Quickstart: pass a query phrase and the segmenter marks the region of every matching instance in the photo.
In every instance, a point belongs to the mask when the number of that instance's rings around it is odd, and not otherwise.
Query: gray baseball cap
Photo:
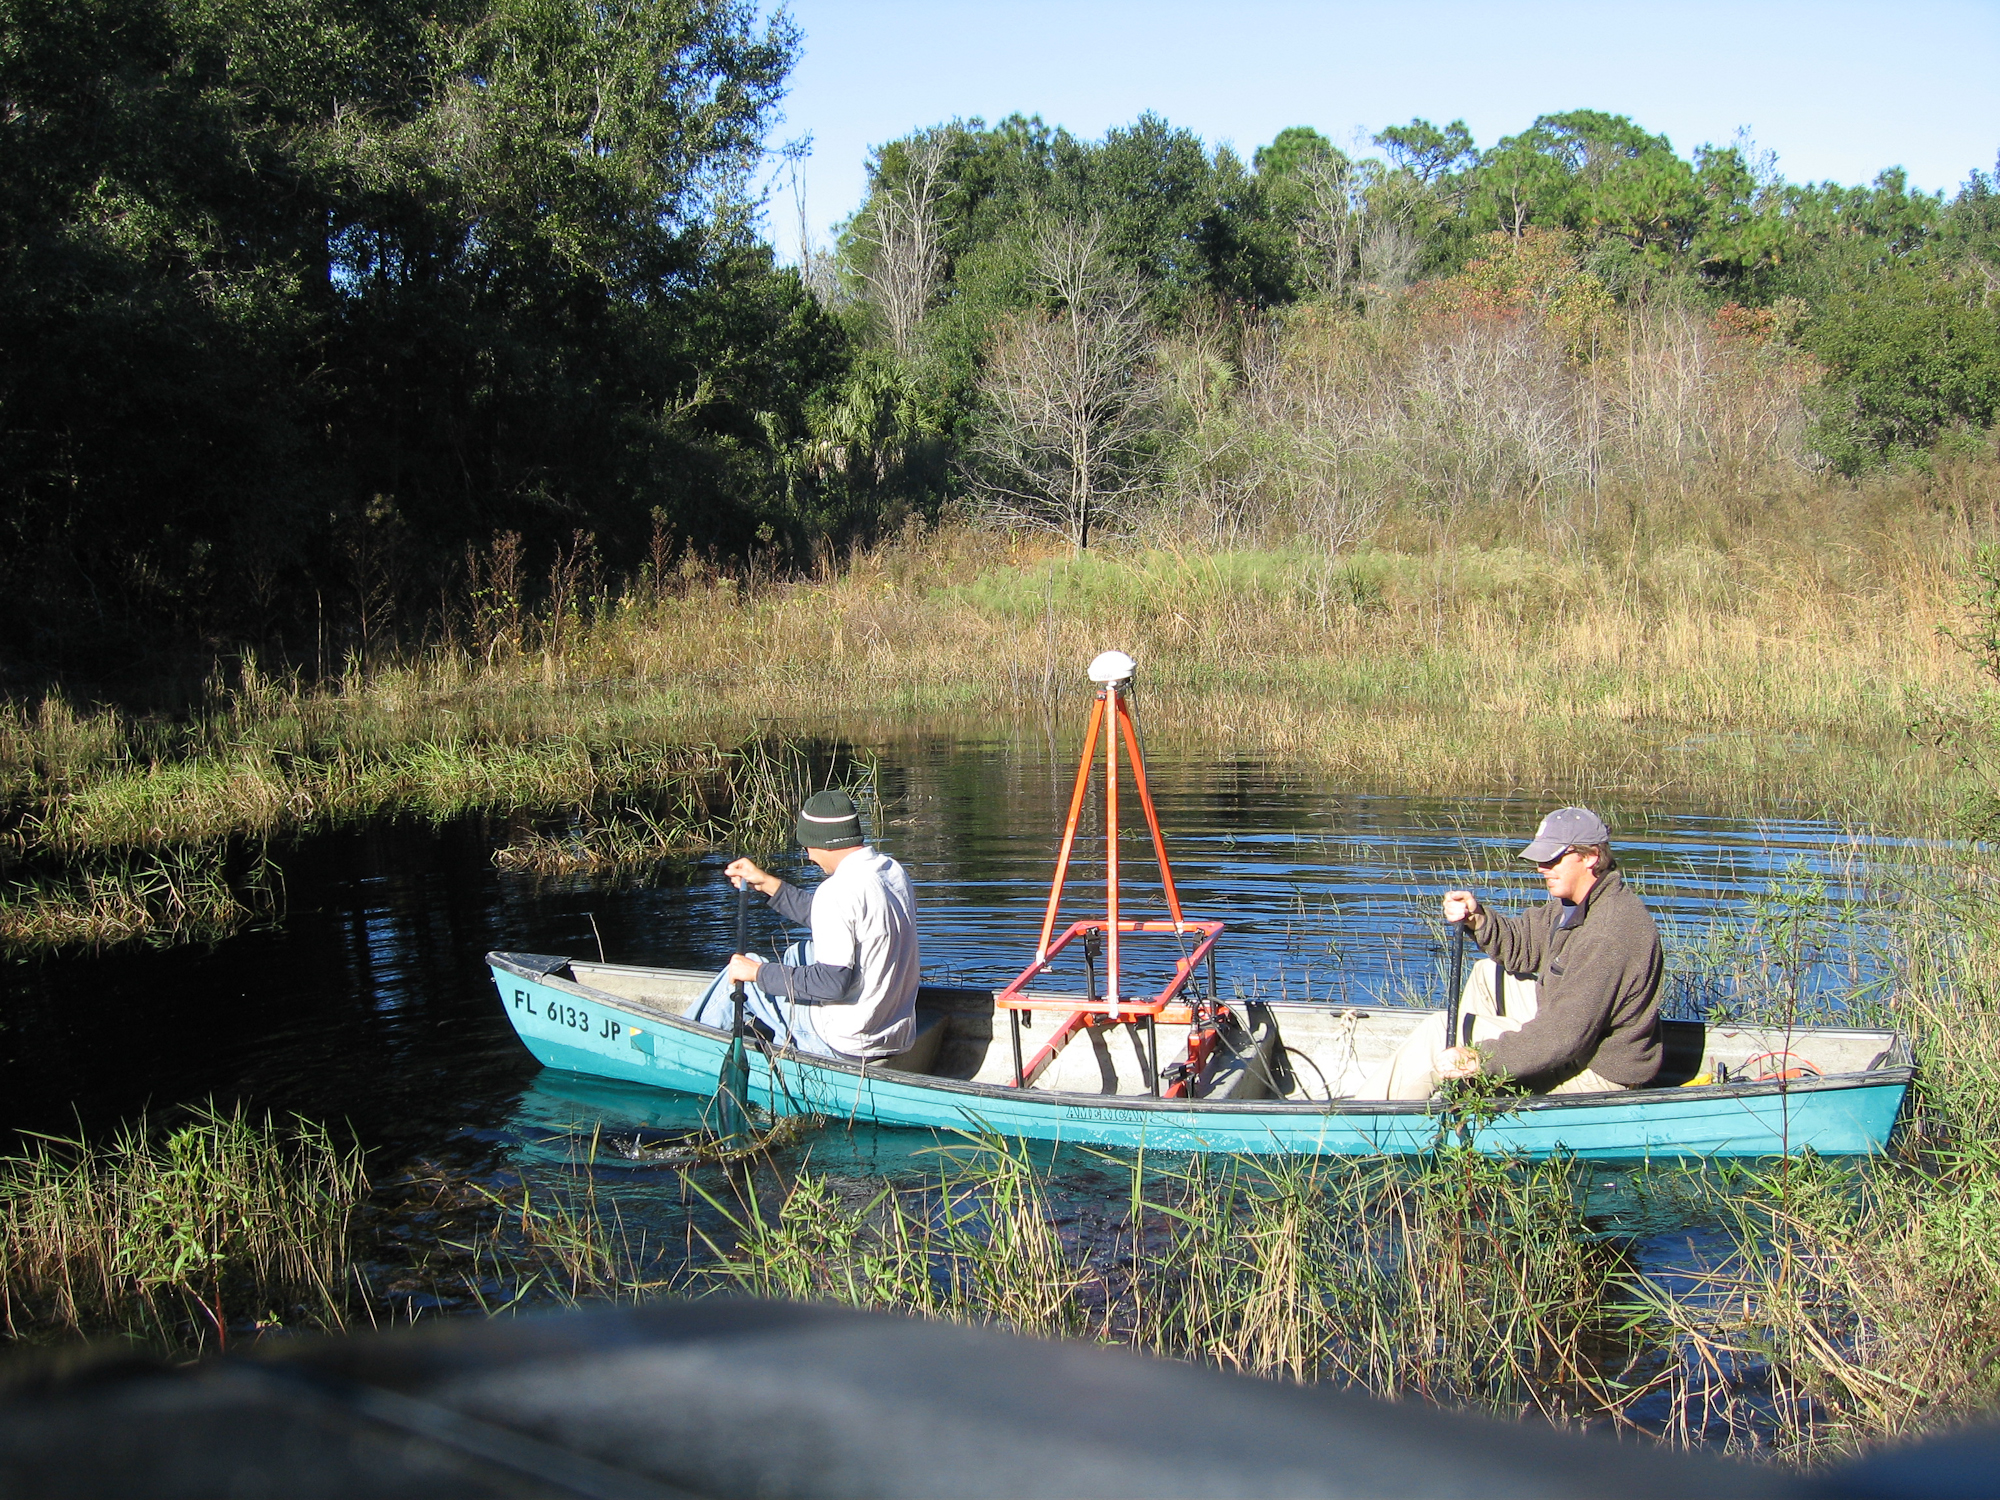
[[[1551,813],[1543,819],[1533,840],[1519,852],[1519,857],[1538,862],[1554,859],[1571,847],[1609,843],[1608,827],[1596,814],[1583,807],[1565,807]]]

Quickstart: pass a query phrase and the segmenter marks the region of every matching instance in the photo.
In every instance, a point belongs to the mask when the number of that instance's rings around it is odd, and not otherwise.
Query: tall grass
[[[44,1342],[84,1335],[121,1337],[161,1352],[202,1352],[272,1328],[341,1329],[354,1302],[354,1233],[367,1184],[358,1152],[337,1146],[323,1128],[299,1121],[287,1128],[210,1108],[168,1130],[153,1132],[140,1120],[102,1147],[75,1140],[45,1140],[19,1156],[0,1160],[0,1326],[12,1340]]]
[[[1777,503],[1754,526],[1693,529],[1670,545],[1564,555],[1506,543],[1356,551],[1331,559],[1304,546],[1224,554],[1158,551],[1072,557],[1023,552],[972,532],[932,532],[858,557],[837,577],[744,590],[735,579],[694,577],[679,596],[634,597],[569,632],[563,649],[432,655],[318,688],[243,672],[256,685],[175,726],[81,714],[55,702],[0,712],[0,790],[16,847],[64,854],[262,835],[388,811],[438,816],[473,807],[579,809],[641,794],[680,798],[696,816],[735,747],[757,743],[769,726],[859,740],[1041,714],[1076,684],[1078,664],[1112,642],[1138,655],[1149,732],[1193,749],[1272,754],[1380,785],[1527,784],[1679,790],[1768,805],[1797,798],[1907,816],[1932,805],[1944,759],[1924,757],[1902,732],[1923,703],[1964,696],[1972,676],[1938,631],[1959,619],[1958,569],[1971,542],[1963,517],[2000,485],[1981,469],[1947,505],[1918,484],[1894,503],[1860,492]]]
[[[232,872],[231,851],[226,842],[143,850],[117,849],[72,860],[51,874],[19,874],[0,895],[0,948],[19,950],[53,947],[99,948],[136,940],[158,945],[184,941],[212,941],[228,935],[274,910],[279,879],[274,865],[260,852],[235,861],[243,867]]]
[[[546,874],[640,870],[730,843],[776,849],[788,837],[797,805],[831,774],[867,797],[876,771],[867,757],[826,757],[787,735],[759,736],[732,748],[674,738],[687,724],[647,724],[637,714],[591,729],[602,707],[543,700],[533,715],[482,740],[440,731],[456,719],[448,707],[387,723],[364,710],[307,745],[298,725],[329,707],[295,684],[290,691],[313,711],[189,728],[185,756],[140,764],[104,752],[101,740],[85,739],[94,761],[63,757],[79,717],[45,703],[35,722],[52,724],[47,745],[19,711],[13,720],[16,785],[11,836],[0,843],[0,948],[97,947],[124,941],[213,940],[275,911],[283,877],[268,851],[273,837],[383,813],[442,818],[475,809],[541,812],[544,820],[495,853],[500,867]],[[225,749],[207,750],[191,737],[226,731],[235,736]]]
[[[1591,1349],[1618,1257],[1582,1223],[1584,1174],[1570,1162],[1512,1163],[1451,1149],[1426,1162],[1176,1158],[1103,1163],[1125,1190],[1071,1201],[1022,1142],[971,1136],[938,1149],[929,1181],[851,1182],[811,1171],[686,1183],[709,1212],[688,1245],[663,1243],[631,1230],[579,1161],[572,1183],[507,1196],[451,1282],[508,1286],[510,1300],[574,1301],[741,1293],[900,1311],[1046,1336],[1088,1338],[1254,1374],[1356,1385],[1376,1392],[1568,1417],[1593,1411]]]
[[[1635,1283],[1627,1313],[1646,1355],[1633,1365],[1633,1409],[1654,1396],[1653,1428],[1669,1439],[1809,1463],[1852,1454],[1863,1447],[1987,1413],[2000,1393],[1994,1350],[2000,1337],[2000,1212],[1995,1187],[2000,1151],[1986,1141],[1926,1166],[1863,1170],[1799,1160],[1735,1179],[1700,1201],[1723,1228],[1728,1249],[1705,1266]]]
[[[1198,1159],[1170,1175],[1162,1200],[1145,1205],[1165,1216],[1167,1230],[1146,1275],[1136,1275],[1120,1311],[1136,1344],[1170,1356],[1210,1360],[1251,1373],[1340,1382],[1376,1392],[1564,1417],[1589,1408],[1576,1399],[1593,1374],[1588,1347],[1600,1319],[1603,1293],[1618,1258],[1585,1227],[1581,1206],[1587,1173],[1571,1162],[1506,1163],[1460,1148],[1418,1162]]]
[[[1869,1019],[1910,1031],[1919,1069],[1891,1157],[1858,1164],[1801,1158],[1684,1182],[1662,1173],[1661,1190],[1682,1195],[1681,1213],[1720,1227],[1722,1245],[1695,1268],[1630,1279],[1624,1298],[1626,1326],[1636,1347],[1625,1411],[1665,1437],[1809,1464],[1988,1413],[2000,1393],[2000,1048],[2000,905],[1988,852],[1961,844],[1942,869],[1889,868],[1877,876],[1894,911],[1884,982],[1864,1000]],[[1837,919],[1802,888],[1755,915],[1775,953],[1765,956],[1778,981],[1760,1009],[1764,1019],[1797,1013],[1789,980],[1815,922]]]

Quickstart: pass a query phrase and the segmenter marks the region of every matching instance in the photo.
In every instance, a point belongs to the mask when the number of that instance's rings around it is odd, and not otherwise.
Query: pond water
[[[594,1132],[693,1125],[704,1102],[540,1071],[504,1019],[482,957],[491,948],[588,955],[667,966],[716,967],[729,949],[735,906],[716,856],[640,879],[540,878],[495,870],[492,851],[522,824],[473,816],[443,825],[388,823],[316,837],[278,853],[286,892],[281,920],[214,946],[24,961],[5,968],[0,1018],[0,1129],[98,1135],[126,1120],[211,1098],[346,1125],[377,1151],[378,1168],[418,1160],[531,1175],[569,1162]],[[1441,890],[1469,882],[1505,910],[1541,898],[1534,872],[1513,857],[1547,806],[1505,795],[1421,798],[1361,794],[1260,761],[1181,760],[1159,755],[1150,771],[1186,911],[1228,921],[1220,967],[1224,991],[1375,1004],[1428,1002],[1438,995],[1443,954],[1433,916]],[[1038,927],[1074,765],[1074,738],[911,742],[868,753],[884,844],[916,879],[927,974],[936,979],[1003,984],[1026,963]],[[1806,820],[1746,822],[1704,808],[1660,804],[1606,807],[1621,861],[1685,957],[1715,924],[1742,923],[1771,882],[1828,881],[1830,900],[1849,896],[1869,854],[1838,827]],[[932,1139],[917,1132],[824,1129],[809,1144],[815,1168],[853,1177],[908,1169]],[[602,1168],[629,1214],[671,1222],[688,1211],[676,1173],[623,1167],[614,1159]],[[1809,982],[1829,992],[1870,977],[1864,944],[1819,955]],[[1141,829],[1129,848],[1128,905],[1157,906],[1158,884]],[[1101,893],[1101,845],[1081,851],[1069,910],[1080,916]],[[1123,1190],[1082,1160],[1067,1167],[1061,1191],[1072,1198]],[[1689,1226],[1630,1224],[1652,1238],[1645,1259],[1685,1256]],[[1618,1216],[1622,1179],[1605,1174],[1598,1211]],[[852,751],[826,751],[824,766],[854,771]],[[783,938],[766,924],[752,945],[773,952]],[[1683,982],[1680,1002],[1717,997]],[[777,868],[801,880],[796,852]]]
[[[444,825],[390,823],[312,838],[278,854],[286,888],[281,920],[215,946],[22,961],[6,967],[0,1013],[0,1129],[75,1132],[209,1097],[350,1124],[373,1145],[427,1152],[462,1137],[512,1139],[549,1088],[503,1018],[482,959],[490,948],[590,955],[670,966],[715,967],[729,950],[735,907],[716,856],[644,881],[500,873],[490,858],[508,823],[474,816]],[[1229,922],[1221,953],[1224,990],[1338,1002],[1429,1003],[1440,993],[1441,948],[1433,914],[1442,889],[1469,882],[1506,910],[1541,898],[1534,872],[1513,856],[1547,807],[1518,797],[1417,798],[1360,794],[1259,761],[1191,761],[1155,756],[1151,777],[1185,910]],[[911,743],[869,754],[884,845],[908,866],[917,885],[926,973],[932,979],[1002,984],[1026,963],[1039,923],[1074,765],[1074,740]],[[1690,806],[1606,807],[1621,862],[1684,960],[1717,923],[1739,925],[1768,886],[1824,877],[1833,900],[1850,894],[1868,853],[1837,826],[1808,820],[1748,822]],[[1127,908],[1160,908],[1157,876],[1126,789]],[[1102,908],[1102,843],[1084,842],[1074,867],[1066,916]],[[1810,983],[1826,991],[1868,978],[1865,935],[1840,951],[1819,954]],[[761,909],[752,945],[771,952],[784,940]],[[803,882],[811,872],[793,851],[776,868]],[[853,762],[829,755],[836,777]]]

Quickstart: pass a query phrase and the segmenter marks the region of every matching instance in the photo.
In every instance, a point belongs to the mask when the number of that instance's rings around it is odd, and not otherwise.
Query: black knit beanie
[[[807,848],[840,849],[862,845],[865,841],[861,830],[859,811],[851,796],[836,790],[828,790],[813,794],[803,805],[796,824],[796,836],[799,843]]]

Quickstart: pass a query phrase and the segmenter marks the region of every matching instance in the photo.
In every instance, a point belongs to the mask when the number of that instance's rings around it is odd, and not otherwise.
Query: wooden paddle
[[[744,1043],[746,994],[743,980],[733,982],[732,996],[733,1008],[732,1039],[724,1059],[719,1077],[717,1098],[720,1109],[720,1135],[723,1141],[732,1141],[748,1133],[745,1107],[748,1091],[747,1055]],[[747,919],[748,883],[738,884],[734,953],[747,952]]]

